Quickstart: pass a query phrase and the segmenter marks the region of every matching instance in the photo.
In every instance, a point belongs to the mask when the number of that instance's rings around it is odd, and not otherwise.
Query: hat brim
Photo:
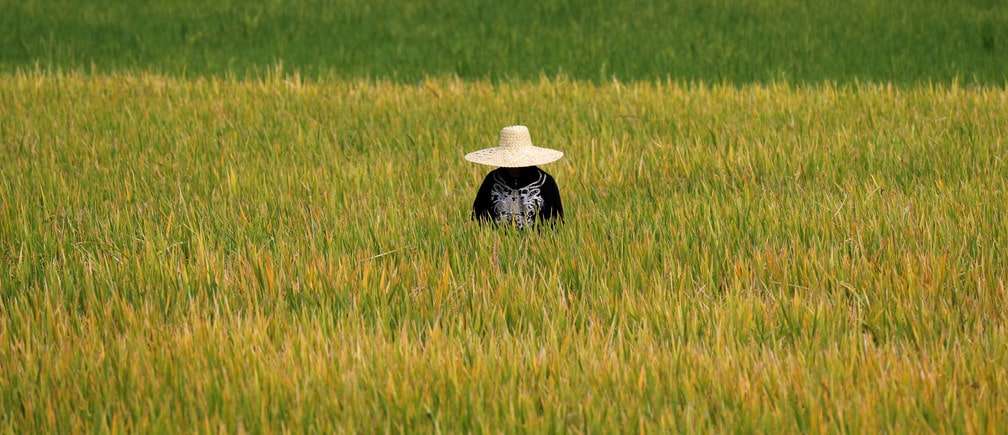
[[[495,147],[483,149],[469,153],[464,156],[465,160],[475,163],[484,165],[502,167],[522,167],[542,165],[556,161],[562,158],[564,154],[562,151],[546,148],[534,146],[524,146],[518,149],[512,149],[501,147]]]

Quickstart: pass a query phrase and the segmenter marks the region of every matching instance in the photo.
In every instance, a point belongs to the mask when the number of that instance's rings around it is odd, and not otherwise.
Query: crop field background
[[[741,2],[459,4],[260,2],[203,4],[161,1],[140,7],[121,2],[0,1],[0,176],[0,431],[14,433],[141,432],[936,432],[991,433],[1008,428],[1008,232],[1008,6],[998,2]],[[479,227],[469,221],[469,206],[486,169],[462,161],[463,152],[494,145],[501,126],[527,123],[537,144],[564,150],[567,158],[545,167],[558,181],[568,219],[557,230],[523,231]]]
[[[106,72],[126,69],[183,75],[261,76],[277,63],[308,77],[381,78],[414,82],[429,76],[451,75],[469,79],[537,79],[542,75],[565,75],[582,81],[692,79],[708,83],[785,80],[806,82],[866,80],[899,83],[960,82],[1003,85],[1008,77],[1008,5],[1002,0],[677,0],[673,1],[531,0],[504,1],[298,0],[154,0],[141,5],[121,0],[0,0],[0,70],[28,66]]]

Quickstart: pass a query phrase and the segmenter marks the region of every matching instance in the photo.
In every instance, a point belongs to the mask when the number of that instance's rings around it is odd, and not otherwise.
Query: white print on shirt
[[[544,202],[541,193],[541,188],[546,180],[545,173],[540,173],[537,180],[523,187],[515,189],[510,187],[495,174],[490,193],[490,198],[497,217],[497,222],[505,222],[514,223],[518,228],[522,228],[533,223]]]

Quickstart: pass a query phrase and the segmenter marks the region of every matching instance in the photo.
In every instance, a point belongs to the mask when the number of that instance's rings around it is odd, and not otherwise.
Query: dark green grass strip
[[[144,5],[116,0],[78,1],[0,0],[0,70],[34,68],[112,71],[147,70],[176,75],[219,75],[258,76],[283,64],[284,70],[310,77],[374,77],[410,82],[431,75],[456,75],[465,79],[526,79],[555,74],[591,81],[675,79],[738,83],[785,81],[796,83],[876,81],[904,84],[929,82],[1004,85],[1008,69],[1008,2],[994,0],[946,1],[893,1],[857,0],[848,2],[783,0],[628,2],[543,0],[508,2],[435,1],[431,2],[360,1],[155,1]]]

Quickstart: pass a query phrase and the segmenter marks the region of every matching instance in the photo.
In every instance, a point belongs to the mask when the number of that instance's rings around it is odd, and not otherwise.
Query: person
[[[481,223],[504,224],[525,229],[540,223],[554,224],[563,220],[563,208],[558,187],[553,177],[537,166],[553,162],[563,157],[563,151],[533,146],[527,126],[517,125],[503,128],[500,133],[498,146],[467,153],[464,158],[474,163],[498,167],[487,174],[476,195],[472,209],[472,219]]]

